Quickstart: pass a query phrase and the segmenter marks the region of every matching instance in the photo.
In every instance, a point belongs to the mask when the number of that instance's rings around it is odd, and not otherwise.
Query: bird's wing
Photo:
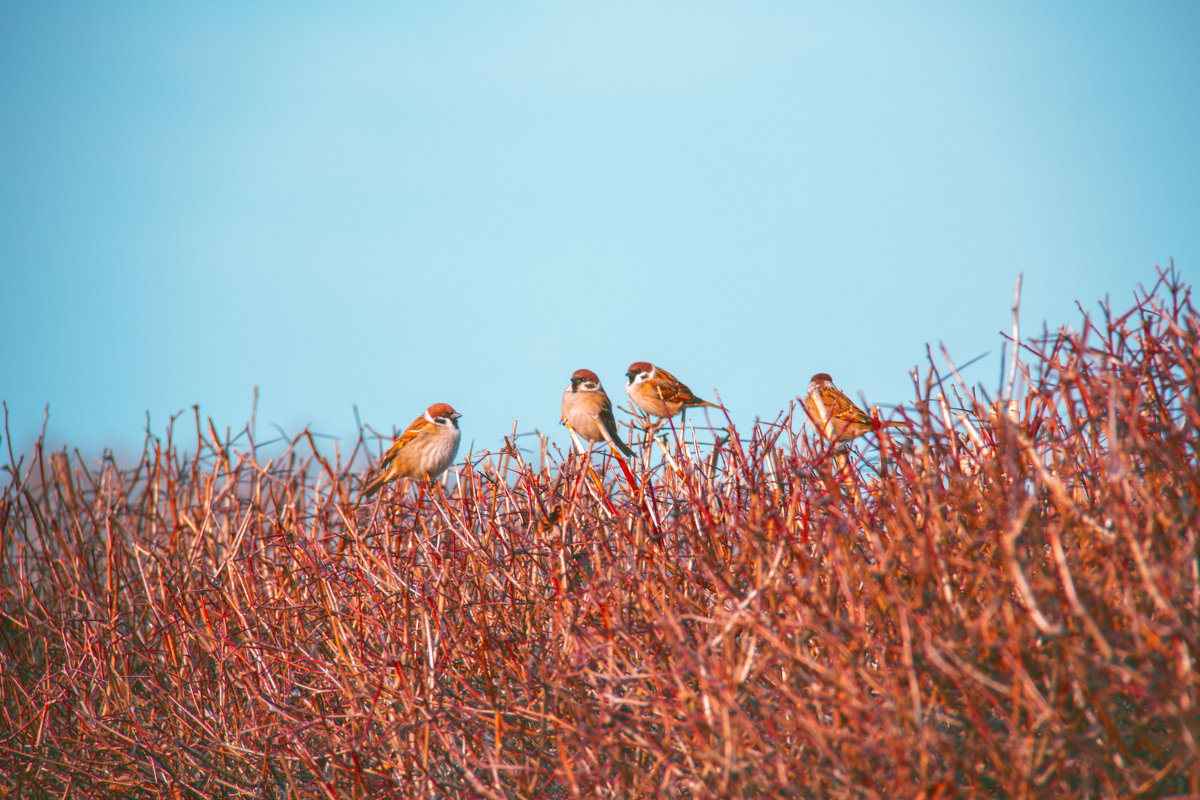
[[[381,463],[385,469],[406,445],[432,424],[422,416],[415,420],[398,436],[385,454]]]
[[[821,400],[831,418],[851,421],[868,425],[872,424],[870,417],[855,404],[841,391],[835,388],[825,386],[820,389]]]
[[[655,390],[664,402],[669,404],[678,403],[686,406],[714,405],[699,398],[684,384],[667,371],[661,368],[657,368]]]
[[[597,418],[601,429],[610,445],[615,446],[628,456],[632,456],[633,452],[620,438],[617,431],[611,401],[605,394],[597,414]]]

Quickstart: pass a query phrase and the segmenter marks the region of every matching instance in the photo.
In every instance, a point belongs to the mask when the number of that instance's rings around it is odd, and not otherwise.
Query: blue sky
[[[148,411],[155,431],[195,403],[221,427],[245,425],[259,386],[259,424],[352,436],[355,403],[364,421],[381,430],[402,427],[432,402],[447,401],[463,413],[464,443],[495,450],[514,424],[565,441],[557,406],[571,371],[589,366],[623,405],[623,369],[637,359],[663,364],[703,396],[719,391],[739,425],[774,416],[822,370],[853,396],[883,405],[913,400],[909,371],[940,341],[961,361],[991,351],[966,377],[995,388],[1015,279],[1024,272],[1023,331],[1078,322],[1075,300],[1092,310],[1108,294],[1119,308],[1172,257],[1188,281],[1200,256],[1200,3],[365,3],[0,3],[0,305],[7,333],[0,341],[0,387],[18,450],[31,445],[48,402],[50,445],[139,452]]]

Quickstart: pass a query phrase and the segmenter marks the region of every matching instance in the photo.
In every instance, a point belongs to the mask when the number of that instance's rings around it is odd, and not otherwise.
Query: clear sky
[[[1200,255],[1200,2],[549,3],[33,3],[1,1],[0,14],[0,388],[18,449],[30,445],[50,403],[50,445],[139,452],[147,415],[161,434],[169,415],[196,404],[220,426],[244,426],[259,386],[259,425],[351,436],[356,403],[364,422],[385,431],[404,426],[432,402],[447,401],[463,413],[464,447],[496,449],[513,424],[567,441],[558,421],[561,391],[573,369],[591,367],[621,405],[624,368],[637,359],[662,364],[707,398],[717,389],[740,425],[774,416],[822,370],[851,395],[882,405],[913,400],[909,369],[925,362],[925,344],[943,342],[960,361],[990,351],[965,377],[995,388],[1016,276],[1024,272],[1023,331],[1078,322],[1075,300],[1091,310],[1107,294],[1119,308],[1171,258],[1191,281]]]

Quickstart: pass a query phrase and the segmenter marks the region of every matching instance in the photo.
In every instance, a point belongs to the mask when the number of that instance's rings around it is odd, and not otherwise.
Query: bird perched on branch
[[[619,438],[610,400],[595,373],[586,369],[579,369],[573,373],[562,397],[562,420],[579,435],[592,442],[605,441],[617,448],[627,456],[633,456],[633,451]]]
[[[825,372],[813,375],[803,402],[809,419],[823,437],[839,441],[849,441],[874,429],[877,424],[881,428],[903,427],[903,423],[881,421],[874,419],[857,406],[833,384],[831,376]]]
[[[411,423],[389,448],[382,461],[380,474],[364,486],[362,493],[363,498],[372,496],[385,484],[403,478],[413,478],[434,480],[449,467],[457,453],[461,434],[457,421],[462,416],[446,403],[437,403],[432,405],[419,417]]]
[[[671,417],[688,408],[705,406],[719,408],[716,404],[701,399],[695,396],[689,388],[670,373],[647,362],[636,362],[631,364],[626,373],[627,379],[626,392],[637,407],[649,415],[660,417]]]

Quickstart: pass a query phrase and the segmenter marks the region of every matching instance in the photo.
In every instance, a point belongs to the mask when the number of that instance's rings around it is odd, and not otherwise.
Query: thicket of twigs
[[[1124,314],[1105,311],[1073,333],[1048,334],[1022,344],[1023,391],[1012,411],[931,364],[916,374],[909,430],[865,438],[847,464],[788,413],[751,431],[704,431],[708,446],[665,429],[630,479],[615,460],[560,453],[533,437],[461,461],[450,490],[385,490],[380,501],[358,506],[356,453],[325,453],[307,433],[264,464],[249,429],[224,437],[196,415],[147,440],[142,462],[129,469],[58,453],[11,454],[0,514],[0,792],[23,797],[906,797],[1159,797],[1200,793],[1198,690],[1197,426],[1200,422],[1200,320],[1173,271]]]

